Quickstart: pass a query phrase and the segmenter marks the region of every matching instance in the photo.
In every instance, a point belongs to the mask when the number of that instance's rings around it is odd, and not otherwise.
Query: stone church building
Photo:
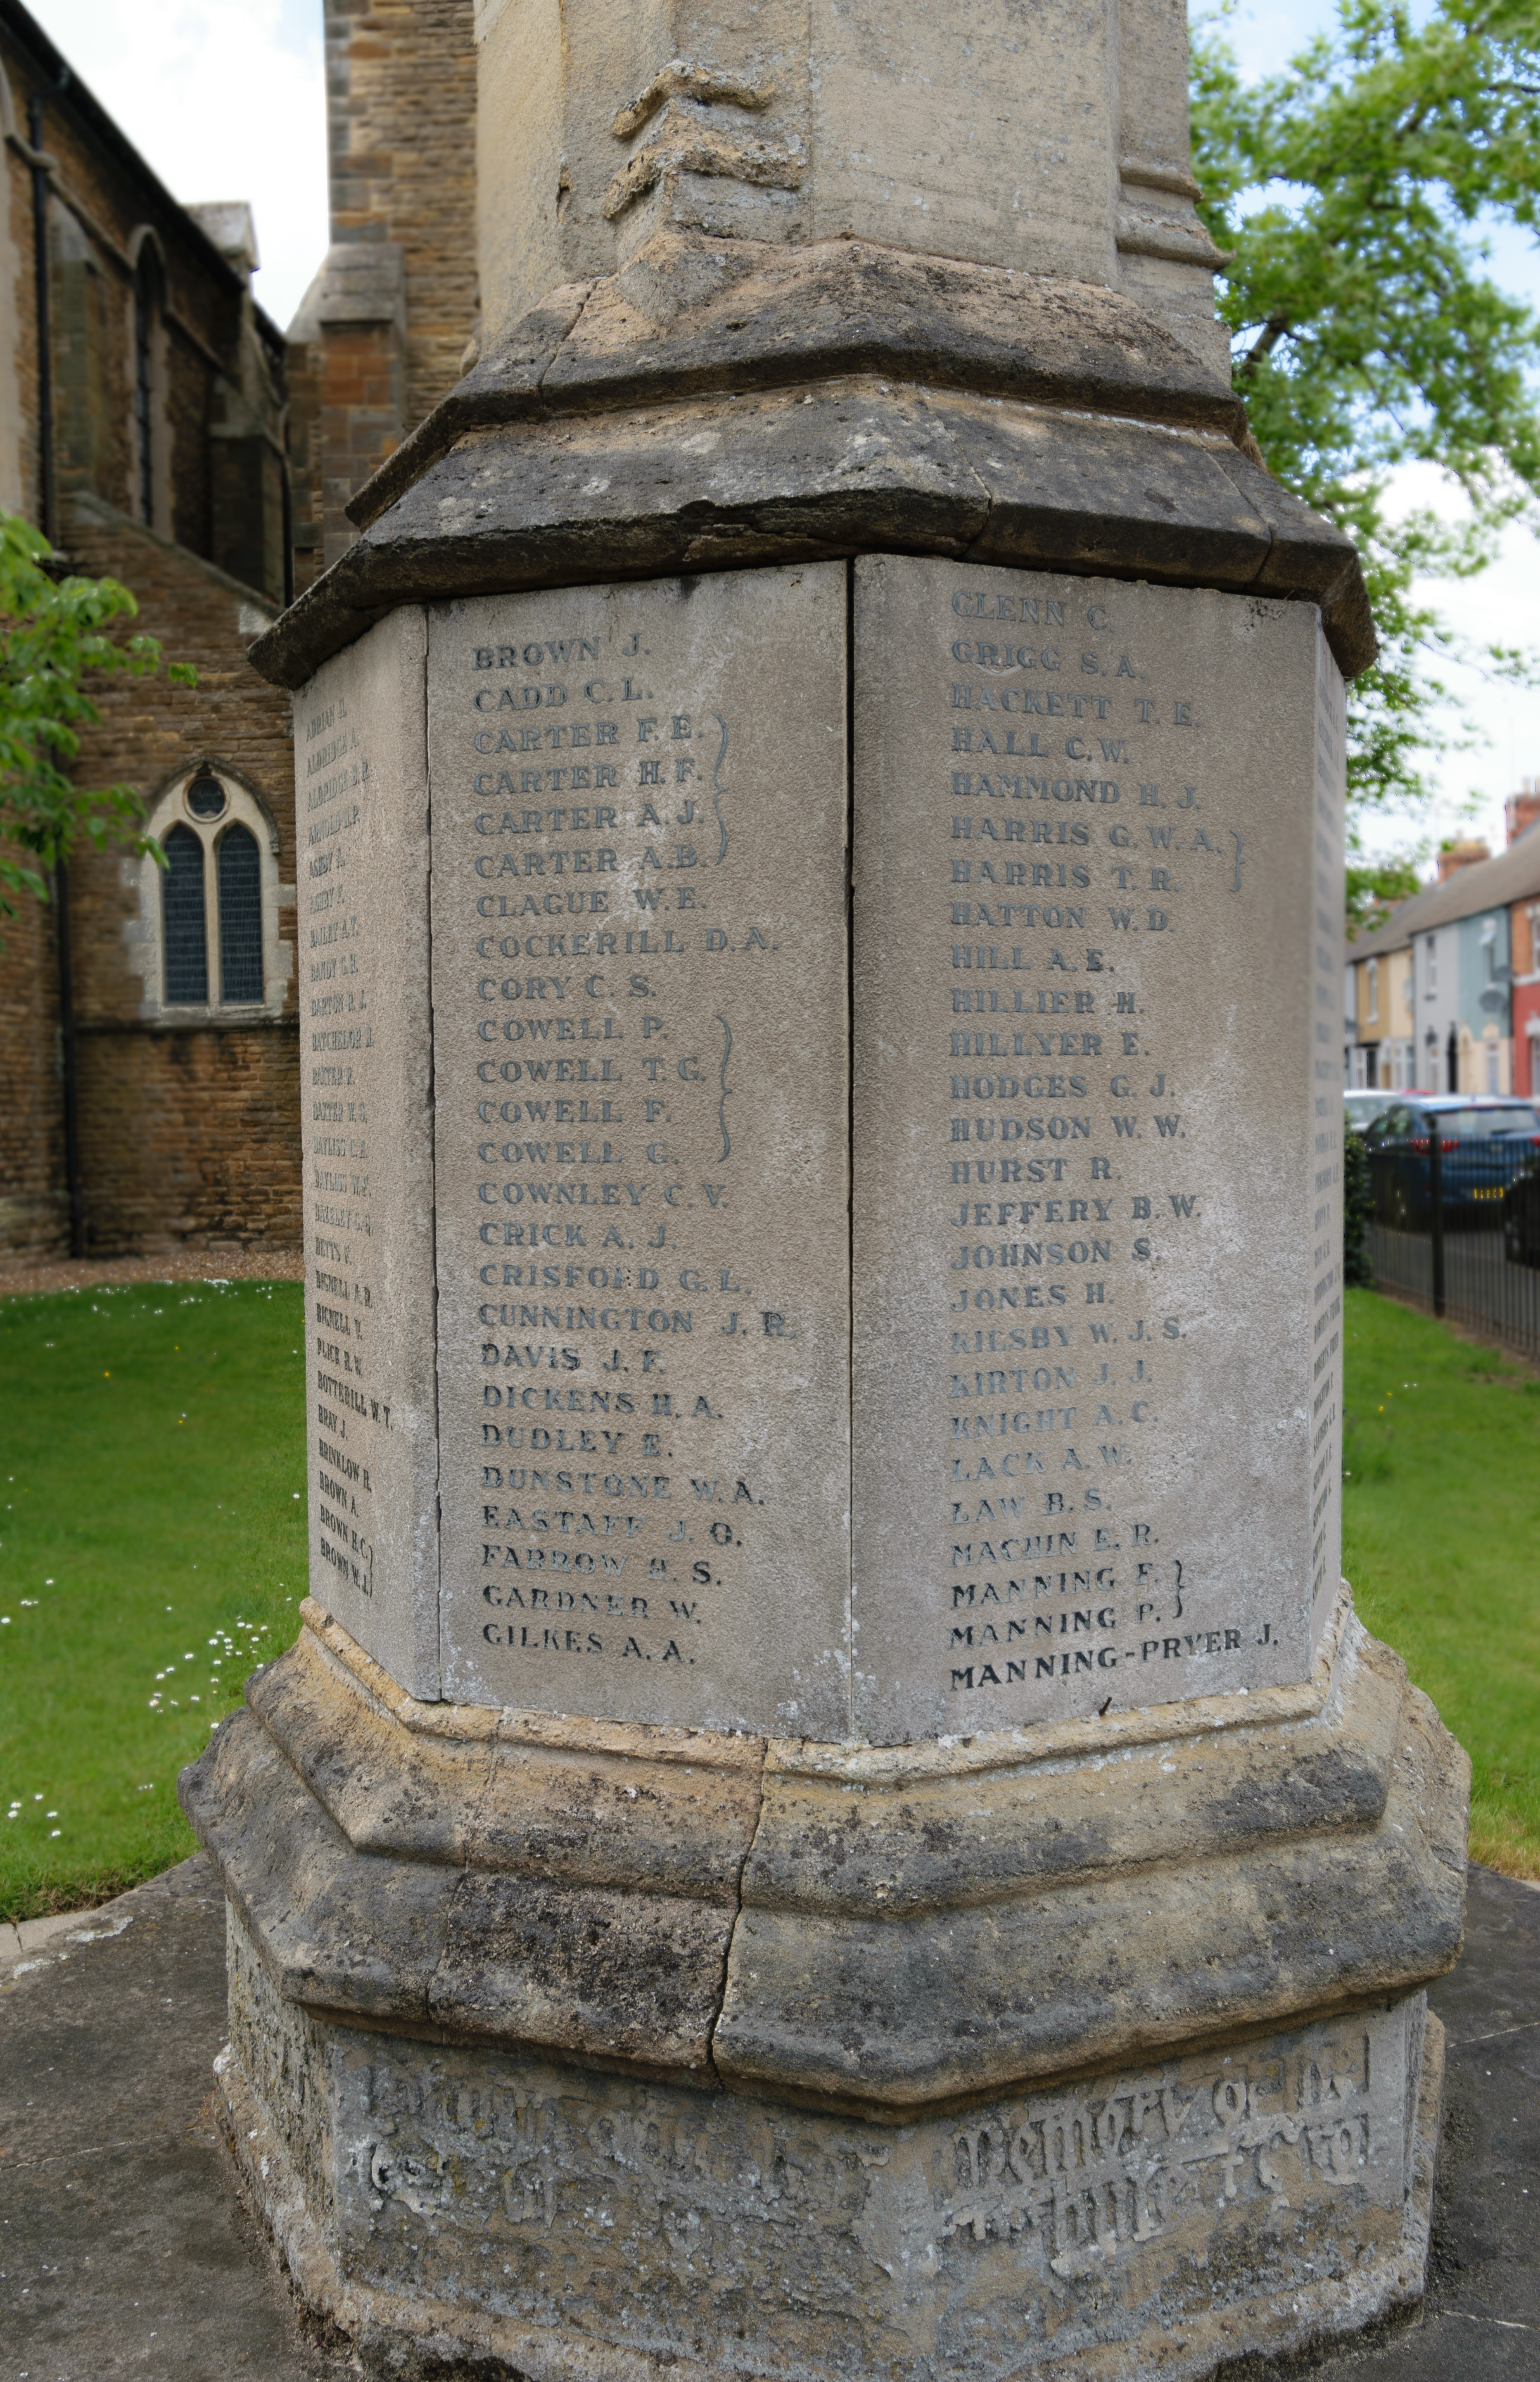
[[[195,689],[138,679],[109,681],[77,768],[82,783],[128,782],[141,792],[169,867],[115,853],[77,854],[55,904],[25,903],[0,952],[0,1250],[17,1257],[296,1247],[301,1236],[300,1105],[306,993],[302,799],[298,813],[288,701],[246,665],[248,645],[354,534],[343,509],[355,489],[459,376],[475,325],[471,0],[325,0],[332,244],[287,337],[252,301],[257,236],[244,203],[178,204],[18,0],[0,0],[0,122],[6,178],[0,214],[0,506],[46,528],[66,570],[120,578],[140,600],[139,627],[199,672]]]

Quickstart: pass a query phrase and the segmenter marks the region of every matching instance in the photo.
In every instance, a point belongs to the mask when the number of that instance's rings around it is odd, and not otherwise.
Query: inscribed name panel
[[[1346,686],[1324,635],[1316,633],[1316,700],[1311,924],[1312,1056],[1311,1144],[1314,1163],[1307,1197],[1310,1213],[1312,1332],[1311,1398],[1313,1652],[1330,1619],[1341,1570],[1342,1463],[1343,1116],[1339,1053],[1344,942],[1338,890],[1345,880]]]
[[[432,792],[445,1693],[475,1703],[834,1737],[849,1728],[849,1350],[845,571],[839,564],[448,603],[430,616],[429,732]]]
[[[1313,1506],[1312,1411],[1340,1306],[1314,1190],[1338,1104],[1336,1042],[1316,1038],[1316,619],[1309,607],[1194,591],[881,558],[858,562],[855,655],[853,1323],[856,1727],[883,1742],[1282,1683],[1306,1675],[1326,1510]]]
[[[423,725],[424,615],[414,608],[398,611],[324,668],[294,701],[299,865],[302,1111],[306,1216],[307,1429],[312,1590],[369,1653],[416,1697],[438,1696],[437,1579],[426,763]]]

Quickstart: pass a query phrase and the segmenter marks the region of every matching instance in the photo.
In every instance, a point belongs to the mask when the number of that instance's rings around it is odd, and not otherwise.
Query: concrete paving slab
[[[241,2202],[210,2108],[211,2068],[225,2031],[223,1902],[209,1864],[201,1855],[133,1893],[0,1952],[0,2377],[24,2382],[341,2382],[360,2370],[344,2349],[303,2322]],[[1540,2265],[1533,2253],[1540,2212],[1540,1890],[1473,1867],[1464,1959],[1431,1995],[1448,2032],[1446,2110],[1436,2197],[1429,2291],[1420,2320],[1348,2349],[1232,2369],[1234,2382],[1276,2382],[1305,2373],[1336,2382],[1529,2382],[1540,2376]]]
[[[0,1923],[0,1982],[20,1971],[22,1965],[40,1961],[45,1954],[50,1958],[73,1942],[91,1943],[114,1935],[132,1922],[132,1914],[127,1906],[132,1897],[123,1897],[111,1904],[82,1912],[57,1913],[31,1921]]]
[[[254,2226],[237,2198],[209,2106],[212,2062],[224,2036],[223,1896],[202,1855],[98,1911],[74,1915],[37,1947],[12,1958],[0,1983],[0,2373],[6,2382],[213,2382],[229,2377],[299,2382],[334,2371],[308,2340]]]

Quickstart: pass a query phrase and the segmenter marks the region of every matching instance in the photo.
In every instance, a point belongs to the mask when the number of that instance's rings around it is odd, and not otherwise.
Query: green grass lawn
[[[298,1283],[209,1285],[184,1283],[0,1300],[0,1916],[21,1917],[84,1904],[161,1870],[193,1848],[175,1799],[176,1774],[206,1742],[211,1721],[237,1702],[247,1672],[291,1641],[305,1582],[302,1290]],[[1473,1854],[1512,1873],[1540,1878],[1540,1380],[1387,1299],[1355,1291],[1346,1297],[1345,1568],[1366,1624],[1397,1647],[1474,1761]]]
[[[1473,1758],[1472,1856],[1512,1874],[1540,1879],[1540,1379],[1497,1354],[1457,1338],[1442,1325],[1375,1294],[1350,1290],[1345,1297],[1344,1569],[1364,1624],[1395,1647]]]
[[[0,1916],[21,1918],[94,1900],[164,1869],[195,1848],[175,1799],[176,1774],[208,1739],[210,1721],[237,1703],[248,1671],[291,1641],[305,1585],[302,1287],[297,1283],[184,1283],[128,1286],[0,1300]]]

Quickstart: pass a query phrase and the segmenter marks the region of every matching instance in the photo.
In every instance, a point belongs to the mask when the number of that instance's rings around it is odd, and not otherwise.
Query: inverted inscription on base
[[[353,2291],[384,2294],[390,2323],[417,2303],[425,2320],[537,2327],[541,2373],[582,2370],[595,2351],[699,2360],[709,2370],[800,2375],[1007,2376],[1082,2356],[1095,2374],[1179,2373],[1207,2371],[1216,2356],[1306,2339],[1317,2327],[1356,2324],[1421,2288],[1436,2091],[1423,2090],[1425,2014],[1423,1995],[1260,2040],[898,2128],[332,2025],[279,2005],[262,1962],[231,1918],[231,2050],[253,2098],[229,2103],[238,2135],[263,2152],[264,2193],[282,2193],[270,2167],[275,2143],[294,2169],[331,2272]]]

